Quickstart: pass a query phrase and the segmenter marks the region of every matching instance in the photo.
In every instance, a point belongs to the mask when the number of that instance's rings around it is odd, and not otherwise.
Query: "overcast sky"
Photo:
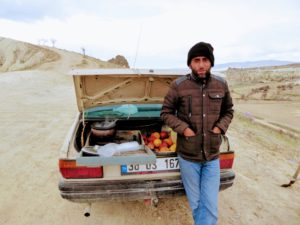
[[[87,54],[105,61],[119,54],[125,55],[131,67],[142,68],[185,68],[187,52],[191,46],[200,41],[210,42],[215,49],[216,64],[239,61],[274,60],[284,60],[300,62],[300,1],[296,0],[191,0],[91,0],[53,0],[49,1],[35,0],[0,0],[0,36],[37,44],[43,39],[47,40],[46,44],[52,46],[51,39],[56,39],[55,47],[78,52],[84,47]]]

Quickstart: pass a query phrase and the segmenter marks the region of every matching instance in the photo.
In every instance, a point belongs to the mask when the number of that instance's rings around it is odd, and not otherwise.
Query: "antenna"
[[[135,68],[135,66],[138,54],[140,44],[142,29],[143,25],[142,22],[140,26],[139,33],[137,43],[135,55],[133,66],[134,70]]]

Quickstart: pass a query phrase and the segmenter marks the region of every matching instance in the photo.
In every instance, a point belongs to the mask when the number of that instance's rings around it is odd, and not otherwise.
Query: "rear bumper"
[[[108,200],[115,200],[119,201],[158,198],[165,198],[175,196],[184,195],[185,193],[181,179],[170,179],[136,180],[115,180],[111,181],[91,180],[73,180],[61,179],[59,183],[59,188],[62,198],[75,202],[80,202],[84,203]],[[221,171],[221,179],[220,190],[224,190],[232,185],[236,174],[231,170]]]

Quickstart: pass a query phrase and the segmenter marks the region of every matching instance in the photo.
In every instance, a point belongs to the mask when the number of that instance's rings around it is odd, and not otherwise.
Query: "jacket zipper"
[[[201,138],[203,138],[201,150],[203,158],[206,160],[207,160],[206,158],[204,146],[205,138],[206,133],[205,135],[204,125],[204,121],[205,119],[203,115],[204,115],[204,98],[203,94],[205,86],[205,85],[204,83],[201,87],[202,93],[202,116],[201,114],[202,118],[202,131],[203,137]]]
[[[191,117],[192,113],[192,96],[190,95],[188,96],[189,104],[189,117]]]

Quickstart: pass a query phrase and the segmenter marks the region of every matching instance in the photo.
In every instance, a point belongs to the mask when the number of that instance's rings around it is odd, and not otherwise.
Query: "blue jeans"
[[[188,161],[179,156],[178,155],[181,174],[181,176],[185,190],[193,216],[194,222],[195,225],[216,225],[218,218],[218,197],[220,182],[220,168],[219,159],[214,160],[207,162],[201,163]]]

